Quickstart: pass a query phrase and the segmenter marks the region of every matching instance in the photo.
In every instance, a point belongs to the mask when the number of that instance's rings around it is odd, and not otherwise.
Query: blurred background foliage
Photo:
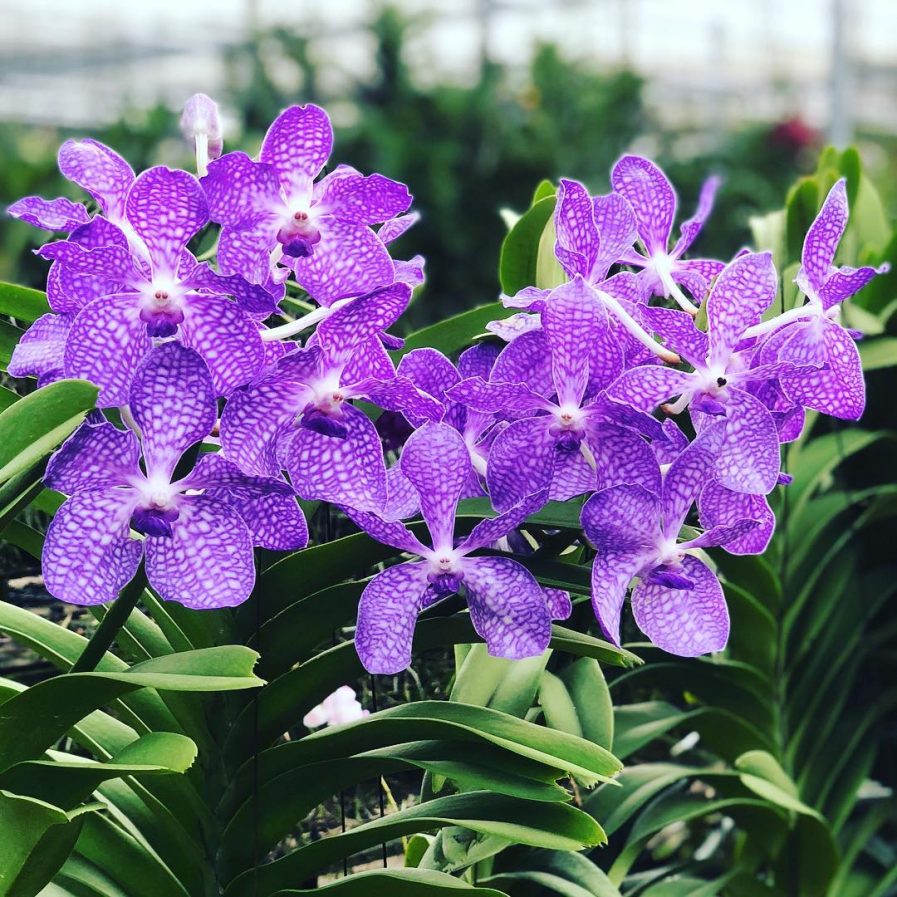
[[[679,190],[683,215],[689,215],[703,179],[713,171],[725,177],[711,224],[696,248],[700,253],[725,257],[750,239],[748,217],[779,206],[784,192],[798,175],[813,170],[821,137],[797,117],[774,124],[746,122],[730,133],[663,129],[645,108],[643,78],[632,71],[600,69],[593,63],[568,58],[557,45],[539,45],[523,74],[483,58],[469,86],[442,84],[423,86],[405,60],[404,48],[419,21],[396,8],[386,7],[373,17],[369,31],[375,46],[375,73],[334,99],[320,87],[322,66],[310,50],[310,39],[285,26],[253,35],[241,46],[224,49],[227,90],[216,98],[237,118],[226,137],[226,148],[256,152],[265,128],[282,108],[296,102],[324,102],[333,113],[337,134],[333,163],[348,162],[365,171],[379,171],[409,183],[424,220],[395,247],[400,255],[424,254],[429,279],[411,312],[408,324],[417,327],[467,307],[493,300],[499,289],[495,265],[504,230],[500,209],[525,209],[535,186],[544,178],[575,177],[599,193],[608,189],[608,170],[618,155],[632,147],[650,152],[666,169]],[[72,135],[47,128],[9,126],[0,138],[0,192],[9,201],[29,193],[77,195],[55,170],[55,150],[61,140]],[[117,149],[137,168],[157,163],[190,165],[174,112],[159,105],[148,110],[127,112],[119,122],[91,134]],[[42,237],[23,223],[0,221],[0,279],[41,286],[46,267],[28,253]],[[300,91],[285,88],[279,74],[285,66],[299,76]]]

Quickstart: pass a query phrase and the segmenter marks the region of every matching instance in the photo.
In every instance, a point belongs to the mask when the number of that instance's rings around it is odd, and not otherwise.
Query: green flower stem
[[[113,642],[135,607],[147,584],[143,560],[134,577],[124,588],[117,599],[112,603],[80,656],[69,671],[73,673],[93,671]]]

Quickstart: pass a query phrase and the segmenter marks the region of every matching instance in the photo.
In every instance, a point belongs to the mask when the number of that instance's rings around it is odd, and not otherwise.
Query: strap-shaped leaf
[[[388,869],[358,873],[320,886],[312,890],[284,890],[277,892],[276,897],[301,897],[323,893],[332,893],[337,897],[368,897],[380,893],[388,894],[392,897],[439,897],[447,892],[464,891],[466,897],[504,897],[504,893],[491,888],[477,886],[434,870],[414,869]]]
[[[41,316],[51,312],[45,292],[16,284],[0,282],[0,315],[10,316],[22,322],[31,323]]]
[[[437,349],[444,354],[451,355],[470,345],[475,337],[484,332],[486,324],[493,320],[506,316],[507,312],[499,301],[466,311],[417,331],[406,338],[403,348],[395,353],[398,358],[414,349],[426,347]]]
[[[566,804],[537,803],[483,792],[469,792],[423,803],[362,825],[347,832],[311,843],[274,862],[242,874],[227,886],[224,897],[249,897],[254,894],[269,895],[371,845],[418,832],[457,824],[477,833],[497,836],[517,843],[560,849],[579,849],[583,846],[603,843],[605,838],[600,826],[588,815]]]
[[[69,674],[39,683],[0,704],[0,771],[22,761],[36,758],[91,712],[138,688],[154,688],[178,691],[218,691],[247,688],[263,684],[251,673],[258,655],[243,646],[224,646],[214,649],[205,649],[157,658],[121,671]]]

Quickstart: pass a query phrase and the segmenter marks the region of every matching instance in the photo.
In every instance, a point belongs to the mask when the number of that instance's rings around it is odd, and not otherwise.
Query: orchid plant
[[[553,201],[553,250],[563,283],[528,283],[501,300],[508,313],[483,320],[486,332],[453,347],[458,359],[390,333],[424,283],[424,259],[395,259],[389,246],[418,221],[407,186],[380,174],[365,175],[344,164],[327,171],[334,136],[326,111],[312,104],[288,108],[271,125],[256,157],[224,150],[217,106],[199,94],[187,103],[180,125],[196,151],[196,174],[159,165],[137,175],[115,151],[92,140],[67,141],[59,151],[60,171],[91,197],[86,203],[28,196],[9,207],[10,215],[60,236],[36,251],[46,261],[48,313],[37,318],[15,347],[7,370],[15,377],[35,377],[40,392],[78,378],[98,387],[97,405],[47,462],[44,484],[64,497],[42,543],[44,580],[52,596],[76,606],[119,603],[118,626],[147,586],[162,599],[197,611],[233,608],[260,594],[274,552],[291,552],[289,569],[302,575],[303,548],[326,541],[334,518],[386,548],[373,561],[400,556],[365,583],[357,600],[354,642],[361,665],[371,674],[396,674],[411,665],[414,632],[459,609],[492,658],[539,659],[580,600],[570,583],[533,563],[558,537],[549,524],[560,507],[577,522],[569,540],[591,564],[591,608],[606,642],[593,650],[622,658],[622,614],[630,591],[633,620],[653,645],[688,658],[725,650],[732,625],[711,546],[734,555],[763,554],[777,524],[768,496],[791,481],[781,464],[782,446],[801,437],[807,410],[854,422],[863,414],[865,395],[857,332],[843,325],[840,305],[888,267],[836,267],[835,258],[849,218],[845,180],[835,182],[808,232],[795,282],[805,299],[788,310],[778,306],[779,277],[770,252],[741,249],[730,259],[686,258],[709,218],[720,179],[710,178],[671,249],[677,194],[661,170],[647,158],[624,155],[610,173],[611,192],[595,197],[579,182],[562,178]],[[368,720],[350,688],[331,685],[308,706],[307,727]],[[587,784],[615,771],[597,761],[576,771]],[[234,867],[228,894],[251,893]],[[479,521],[469,528],[466,499],[475,499]],[[254,633],[278,618],[277,602]],[[324,538],[309,524],[325,518]],[[429,771],[424,748],[414,763]]]

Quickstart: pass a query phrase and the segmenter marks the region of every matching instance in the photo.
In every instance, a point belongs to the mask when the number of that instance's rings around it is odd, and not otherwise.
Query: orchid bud
[[[208,162],[219,158],[223,149],[223,138],[221,122],[217,104],[209,97],[202,93],[196,93],[185,104],[181,118],[181,129],[186,140],[194,142],[197,164],[197,172],[199,176],[206,176]]]

